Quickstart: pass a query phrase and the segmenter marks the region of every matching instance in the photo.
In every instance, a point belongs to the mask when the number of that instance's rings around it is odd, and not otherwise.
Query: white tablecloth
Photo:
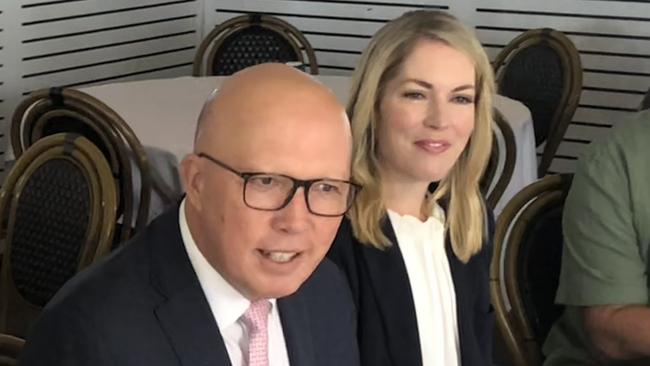
[[[225,77],[182,77],[178,78],[149,80],[108,84],[81,89],[106,103],[125,119],[145,146],[171,153],[164,156],[152,156],[152,165],[159,170],[168,183],[181,192],[182,187],[178,186],[178,179],[170,176],[184,156],[192,151],[196,121],[204,101],[214,89],[220,86]],[[522,188],[536,180],[537,165],[534,132],[530,111],[520,102],[498,95],[495,100],[495,105],[511,125],[517,142],[517,161],[511,181],[495,210],[498,214],[510,198]],[[349,92],[350,78],[345,76],[334,76],[320,75],[315,77],[329,87],[345,106]]]

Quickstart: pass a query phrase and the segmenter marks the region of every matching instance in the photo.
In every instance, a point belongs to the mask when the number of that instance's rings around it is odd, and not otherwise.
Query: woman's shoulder
[[[346,217],[344,217],[341,222],[327,255],[328,258],[336,263],[340,263],[344,257],[349,257],[353,255],[353,245],[357,245],[353,232],[352,226],[350,220]]]

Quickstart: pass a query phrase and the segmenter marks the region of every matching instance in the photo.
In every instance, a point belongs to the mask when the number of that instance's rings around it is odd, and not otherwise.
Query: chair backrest
[[[194,61],[193,76],[218,75],[230,75],[240,70],[253,65],[269,62],[279,62],[284,63],[293,62],[303,66],[303,69],[309,68],[310,74],[318,74],[318,66],[314,50],[309,42],[300,31],[287,22],[273,16],[257,14],[250,14],[236,17],[228,20],[214,28],[204,39],[198,48]]]
[[[559,278],[563,241],[561,224],[564,201],[570,186],[572,175],[549,175],[523,189],[507,205],[497,220],[494,253],[490,271],[492,300],[496,311],[497,324],[516,366],[536,366],[542,363],[541,348],[552,324],[560,315],[564,308],[554,303]]]
[[[35,91],[18,106],[13,116],[11,128],[11,140],[16,158],[20,157],[24,150],[45,136],[63,132],[77,133],[87,138],[100,149],[109,163],[118,188],[118,217],[122,217],[122,229],[116,238],[119,243],[127,240],[132,234],[132,224],[135,220],[135,232],[146,226],[152,189],[158,192],[167,204],[173,200],[171,191],[150,167],[143,147],[128,124],[114,111],[104,103],[90,95],[74,89],[49,88]],[[139,198],[138,208],[133,207]],[[138,168],[134,173],[133,167]]]
[[[25,343],[23,339],[12,336],[5,334],[0,334],[0,366],[17,366],[20,354]]]
[[[489,162],[481,182],[481,186],[486,195],[487,204],[490,208],[494,209],[501,198],[511,180],[514,170],[516,162],[516,142],[513,130],[500,112],[494,109],[493,140],[492,150]]]
[[[582,87],[582,69],[579,54],[574,45],[563,33],[552,29],[545,28],[529,30],[518,36],[507,45],[494,60],[494,66],[499,93],[522,102],[531,110],[537,146],[545,144],[539,166],[539,176],[545,175],[578,105]]]
[[[79,135],[61,133],[42,138],[22,154],[10,171],[0,193],[0,232],[4,233],[5,247],[0,276],[0,332],[24,337],[42,308],[67,280],[77,272],[108,252],[111,246],[114,233],[116,209],[116,189],[109,165],[101,151],[87,139]]]

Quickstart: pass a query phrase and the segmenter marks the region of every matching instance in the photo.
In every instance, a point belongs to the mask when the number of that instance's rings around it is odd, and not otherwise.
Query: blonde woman
[[[479,181],[489,158],[491,147],[491,104],[494,91],[492,71],[486,54],[473,34],[448,13],[434,11],[417,11],[407,13],[385,25],[372,39],[354,74],[348,110],[352,125],[354,144],[353,179],[364,187],[340,229],[329,255],[347,275],[358,310],[358,336],[363,366],[457,365],[491,365],[492,318],[488,288],[493,220],[479,190]]]

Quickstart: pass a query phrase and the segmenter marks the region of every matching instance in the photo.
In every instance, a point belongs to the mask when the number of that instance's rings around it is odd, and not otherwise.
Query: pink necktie
[[[260,300],[252,303],[243,316],[243,320],[248,330],[249,337],[248,366],[269,366],[268,353],[268,334],[267,325],[269,312],[271,308],[271,303],[266,300]]]

